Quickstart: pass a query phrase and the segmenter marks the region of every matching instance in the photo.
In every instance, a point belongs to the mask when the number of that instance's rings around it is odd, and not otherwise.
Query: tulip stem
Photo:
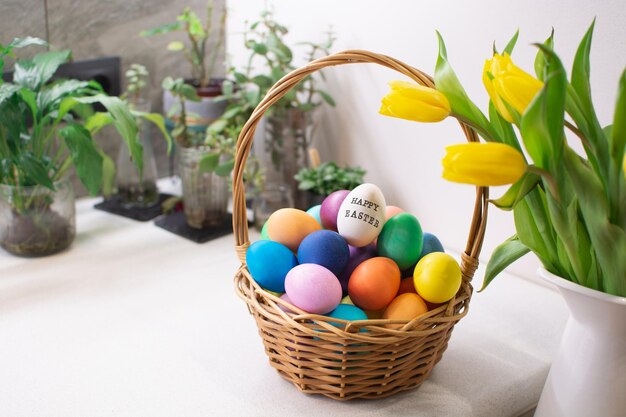
[[[536,174],[546,180],[547,185],[550,192],[554,197],[558,201],[560,201],[560,197],[558,188],[555,180],[553,176],[546,170],[535,165],[527,165],[527,172]]]
[[[473,130],[484,139],[488,142],[492,142],[497,141],[491,137],[487,131],[480,126],[477,125],[470,120],[457,113],[451,112],[450,115]]]
[[[590,144],[588,140],[582,133],[582,132],[569,122],[570,121],[565,120],[564,123],[566,127],[580,139],[586,149],[590,148]]]

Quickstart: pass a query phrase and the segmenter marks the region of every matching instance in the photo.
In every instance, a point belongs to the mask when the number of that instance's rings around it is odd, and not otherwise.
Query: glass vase
[[[36,257],[49,255],[60,252],[69,247],[74,239],[75,235],[75,212],[74,195],[71,183],[67,180],[54,182],[54,191],[42,186],[12,186],[0,184],[0,246],[12,254],[25,257]]]
[[[307,112],[293,108],[289,109],[279,109],[271,115],[266,117],[264,127],[263,153],[260,157],[266,174],[266,184],[286,187],[296,208],[307,209],[307,198],[304,192],[298,189],[298,183],[294,177],[300,169],[309,165],[308,152],[311,141],[312,125],[311,112]]]
[[[204,156],[213,151],[207,147],[184,147],[179,149],[179,162],[178,169],[182,184],[183,204],[187,223],[191,228],[201,229],[221,225],[227,216],[228,199],[229,193],[228,178],[219,176],[213,172],[202,172],[200,168],[200,162]]]
[[[127,207],[147,207],[156,204],[158,200],[158,189],[156,183],[158,177],[157,172],[156,161],[152,144],[151,125],[146,121],[139,118],[138,123],[139,130],[138,133],[139,140],[143,148],[143,171],[141,175],[132,160],[127,146],[121,144],[118,154],[116,172],[116,183],[117,195],[121,204]],[[150,102],[144,100],[140,100],[130,105],[133,110],[144,112],[150,112]]]

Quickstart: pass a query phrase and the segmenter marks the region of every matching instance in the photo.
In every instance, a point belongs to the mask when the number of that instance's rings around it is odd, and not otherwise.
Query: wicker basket
[[[471,280],[477,267],[486,224],[488,188],[477,187],[475,205],[466,250],[462,257],[461,268],[463,278],[461,288],[454,298],[445,304],[412,321],[370,320],[347,322],[332,318],[333,323],[345,323],[345,328],[331,325],[328,317],[307,313],[270,294],[257,285],[247,269],[245,255],[249,244],[243,176],[244,166],[250,151],[256,127],[267,109],[305,77],[323,67],[359,63],[374,63],[396,70],[423,86],[434,87],[432,78],[418,70],[390,57],[360,50],[352,50],[338,53],[316,60],[286,75],[271,88],[246,123],[238,139],[233,185],[234,208],[233,223],[237,252],[242,264],[235,276],[236,292],[247,304],[250,313],[254,316],[271,365],[285,378],[303,392],[318,394],[340,400],[359,398],[373,399],[386,397],[419,386],[427,377],[446,349],[454,325],[467,314],[472,291]],[[462,129],[468,141],[477,141],[476,133],[461,123]],[[392,323],[403,323],[401,330],[393,330],[383,326]],[[286,313],[279,305],[285,307],[293,313]]]

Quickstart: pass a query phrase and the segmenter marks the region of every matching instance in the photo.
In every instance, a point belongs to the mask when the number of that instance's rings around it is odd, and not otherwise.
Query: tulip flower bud
[[[504,55],[494,54],[491,60],[486,60],[483,71],[483,82],[492,102],[500,115],[506,120],[511,123],[514,121],[507,105],[522,115],[530,103],[537,93],[542,88],[543,83],[521,69],[514,64],[509,55],[505,53]]]
[[[459,144],[446,147],[446,154],[443,160],[443,177],[450,181],[481,186],[495,186],[516,183],[526,171],[527,165],[523,156],[518,150],[506,144],[490,142],[491,143],[473,143]]]
[[[432,88],[425,87],[413,82],[401,81],[391,81],[389,83],[391,90],[382,100],[382,104],[379,112],[383,115],[421,122],[438,122],[446,118],[451,113],[450,105],[444,94]]]

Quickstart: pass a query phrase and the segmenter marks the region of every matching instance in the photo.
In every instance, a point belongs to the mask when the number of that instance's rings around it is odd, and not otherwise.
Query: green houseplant
[[[38,53],[31,59],[24,59],[16,61],[12,82],[0,82],[0,245],[12,253],[25,256],[43,256],[63,250],[70,245],[75,235],[73,193],[65,175],[73,165],[78,177],[92,195],[98,193],[113,175],[113,163],[100,149],[92,137],[93,133],[106,123],[113,123],[122,136],[132,158],[141,171],[142,148],[137,139],[137,125],[126,104],[120,98],[107,96],[97,82],[72,80],[50,81],[58,66],[68,61],[72,55],[69,50]],[[47,45],[43,40],[29,37],[14,40],[7,45],[0,45],[0,69],[4,66],[5,57],[14,55],[15,49],[29,45]],[[90,110],[90,104],[101,103],[108,111],[94,114]]]
[[[316,204],[320,204],[323,199],[334,191],[343,190],[351,190],[362,183],[366,171],[359,167],[341,167],[331,160],[315,166],[302,168],[295,177],[298,182],[298,189],[309,192],[312,196],[307,205],[311,206]]]
[[[141,32],[140,36],[151,36],[175,32],[182,32],[187,42],[173,41],[167,45],[168,50],[181,54],[190,65],[190,74],[185,79],[185,83],[192,85],[196,90],[196,94],[200,99],[187,102],[188,117],[187,124],[192,130],[202,131],[223,113],[225,105],[223,101],[215,100],[216,97],[222,94],[222,79],[215,76],[218,63],[217,59],[221,48],[224,42],[224,35],[226,16],[226,10],[216,11],[212,0],[208,0],[206,10],[206,17],[203,23],[197,14],[188,7],[184,8],[181,14],[177,17],[175,22],[165,24],[155,28]],[[171,111],[178,99],[172,95],[170,90],[164,89],[163,104],[165,114],[171,114],[171,123],[181,116]],[[217,23],[217,28],[213,27]]]
[[[616,89],[617,97],[612,124],[601,125],[592,100],[590,77],[590,53],[593,23],[577,48],[569,80],[562,62],[555,51],[553,33],[543,44],[536,44],[535,77],[515,65],[511,57],[517,38],[517,32],[500,55],[494,48],[493,57],[484,63],[483,82],[490,98],[488,117],[470,100],[450,66],[442,37],[435,72],[435,89],[417,88],[411,83],[399,81],[391,82],[392,90],[383,100],[381,114],[419,121],[438,121],[450,116],[465,122],[487,142],[449,146],[443,161],[444,177],[452,181],[483,186],[513,184],[502,196],[491,201],[496,207],[513,212],[516,234],[495,249],[487,266],[483,289],[505,268],[520,257],[532,251],[544,265],[539,276],[556,285],[566,302],[571,314],[536,411],[536,416],[622,416],[626,403],[621,389],[626,371],[626,264],[626,165],[624,159],[626,148],[626,71],[622,70]],[[566,133],[583,148],[577,153],[571,146]],[[522,152],[522,145],[530,160]]]
[[[311,144],[312,112],[324,102],[332,106],[336,105],[333,98],[319,86],[319,78],[311,75],[287,93],[285,97],[269,109],[265,122],[263,152],[257,152],[266,173],[266,185],[271,186],[286,186],[294,199],[299,200],[297,183],[294,177],[301,168],[309,165],[308,150]],[[262,98],[277,81],[295,68],[296,59],[295,48],[288,45],[285,40],[288,30],[286,26],[276,21],[271,10],[261,12],[260,19],[250,24],[244,35],[244,45],[249,54],[246,65],[241,68],[231,68],[229,72],[232,83],[225,84],[223,97],[229,103],[222,117],[211,127],[217,132],[229,126],[243,125]],[[321,43],[301,42],[296,45],[304,49],[303,58],[308,61],[328,53],[334,42],[333,34],[329,33],[327,39]]]

